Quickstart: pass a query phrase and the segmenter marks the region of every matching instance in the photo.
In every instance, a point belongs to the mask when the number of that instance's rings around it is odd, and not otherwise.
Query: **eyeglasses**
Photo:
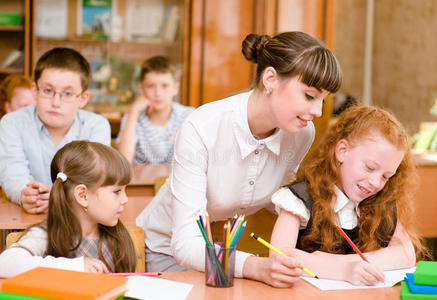
[[[47,99],[52,99],[58,94],[60,98],[63,102],[73,102],[80,96],[81,96],[83,92],[79,93],[80,94],[75,94],[71,91],[70,90],[66,90],[61,92],[57,92],[57,91],[49,87],[45,87],[39,88],[41,87],[37,86],[37,90],[38,90],[40,96]]]

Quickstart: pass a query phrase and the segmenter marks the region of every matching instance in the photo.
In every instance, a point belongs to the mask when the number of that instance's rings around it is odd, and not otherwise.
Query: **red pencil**
[[[365,261],[369,263],[368,261],[363,255],[357,247],[353,242],[342,229],[341,227],[337,225],[336,227],[337,229],[350,245],[361,258]]]
[[[106,275],[121,276],[151,276],[156,277],[162,274],[158,272],[136,272],[138,273],[133,272],[129,272],[127,273],[106,273]]]

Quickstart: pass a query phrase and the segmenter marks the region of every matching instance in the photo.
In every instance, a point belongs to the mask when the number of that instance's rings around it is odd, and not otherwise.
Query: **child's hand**
[[[23,188],[21,192],[20,199],[23,209],[27,212],[32,214],[43,213],[47,212],[48,208],[48,201],[49,197],[50,187],[39,182],[33,181],[27,183],[25,188]]]
[[[146,111],[146,113],[149,113],[150,109],[151,109],[150,102],[147,98],[142,95],[138,96],[132,105],[131,105],[129,113],[132,114],[139,115],[141,111]]]
[[[101,260],[94,258],[89,257],[85,257],[84,260],[84,270],[85,272],[98,273],[107,273],[109,272],[106,266]]]
[[[300,262],[295,258],[293,254],[287,252],[287,256],[284,255],[274,254],[269,257],[266,263],[263,281],[268,284],[275,287],[285,287],[283,288],[291,287],[299,278],[302,274],[302,266]]]
[[[379,282],[384,282],[385,276],[381,269],[375,265],[366,262],[361,260],[362,261],[355,261],[350,263],[348,272],[347,272],[345,280],[355,285],[373,285]]]
[[[40,182],[35,181],[31,181],[27,183],[25,188],[21,190],[20,200],[24,210],[29,213],[32,214],[46,213],[49,207],[49,203],[50,187]]]

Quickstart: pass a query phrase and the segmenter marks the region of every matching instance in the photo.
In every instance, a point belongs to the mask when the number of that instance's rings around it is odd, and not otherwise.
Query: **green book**
[[[0,300],[38,300],[45,299],[47,298],[42,298],[30,296],[16,294],[4,292],[0,292]]]
[[[437,262],[429,261],[419,261],[417,265],[416,270],[414,273],[414,281],[413,279],[414,284],[423,285],[428,285],[437,286]]]
[[[411,293],[411,292],[408,287],[408,286],[405,281],[402,281],[401,283],[401,287],[400,298],[403,300],[424,300],[437,299],[437,294],[417,294]]]
[[[50,299],[23,295],[16,294],[3,292],[0,291],[0,300],[50,300]],[[124,297],[124,295],[122,295],[115,299],[118,300],[122,300]]]

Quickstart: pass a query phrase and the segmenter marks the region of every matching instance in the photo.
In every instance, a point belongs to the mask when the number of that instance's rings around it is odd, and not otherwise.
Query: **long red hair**
[[[310,251],[319,250],[332,253],[339,253],[342,239],[334,227],[335,213],[331,202],[336,199],[334,187],[340,180],[340,165],[335,156],[335,147],[340,140],[344,139],[353,144],[371,134],[379,134],[405,153],[397,170],[396,174],[389,179],[382,190],[375,195],[364,200],[359,204],[360,216],[358,220],[359,235],[357,245],[362,251],[366,252],[378,249],[381,243],[388,243],[391,237],[390,233],[394,231],[394,216],[401,223],[415,246],[416,254],[426,253],[416,232],[413,218],[414,206],[413,196],[417,180],[417,175],[411,151],[409,136],[400,122],[390,113],[377,107],[359,106],[354,106],[343,112],[336,123],[325,135],[316,154],[298,174],[295,181],[307,181],[310,194],[313,200],[312,217],[312,227],[307,235],[302,238],[302,246],[311,245],[311,241],[322,241],[320,249],[309,249]],[[396,211],[396,216],[390,213],[391,211]]]

